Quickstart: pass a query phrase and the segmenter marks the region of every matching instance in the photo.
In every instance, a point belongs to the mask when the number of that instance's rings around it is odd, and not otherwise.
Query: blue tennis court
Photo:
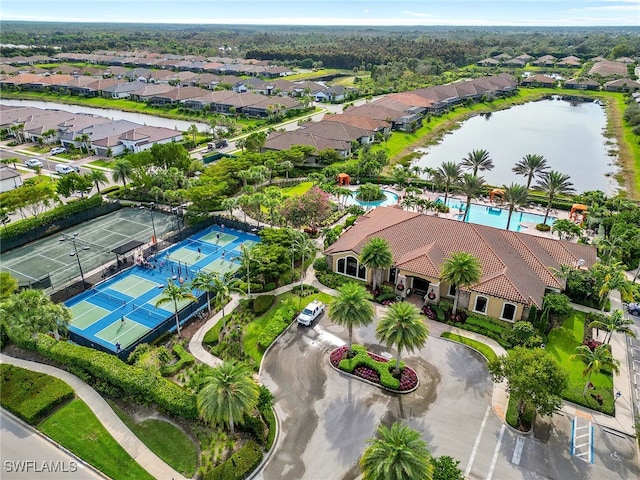
[[[249,246],[261,241],[257,235],[230,229],[213,226],[151,257],[143,258],[140,254],[133,267],[65,302],[72,314],[69,330],[71,339],[80,344],[116,353],[129,353],[138,343],[151,341],[162,334],[176,330],[173,303],[167,303],[159,307],[155,306],[169,280],[188,284],[199,271],[226,273],[238,271],[242,245]],[[206,295],[193,289],[198,302],[183,301],[178,304],[180,324],[186,323],[197,310],[205,307]]]

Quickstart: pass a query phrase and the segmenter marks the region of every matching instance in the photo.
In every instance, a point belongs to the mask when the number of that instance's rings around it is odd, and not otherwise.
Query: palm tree
[[[260,263],[260,260],[255,249],[255,245],[251,246],[248,246],[243,243],[241,246],[241,254],[238,258],[240,262],[242,269],[246,271],[247,294],[249,299],[251,299],[251,266],[256,263]]]
[[[516,163],[512,170],[516,174],[525,176],[527,179],[526,189],[529,190],[532,181],[536,176],[540,176],[545,174],[548,168],[547,161],[542,155],[534,154],[527,154],[520,161]]]
[[[104,172],[100,170],[95,169],[91,169],[87,175],[90,180],[94,183],[97,190],[100,195],[100,185],[105,185],[108,181],[106,176]]]
[[[462,159],[461,166],[468,169],[472,170],[473,176],[477,176],[478,170],[483,171],[492,170],[494,166],[493,162],[489,155],[488,151],[481,149],[476,150],[472,150],[472,152],[468,153],[467,156]]]
[[[602,328],[608,331],[608,334],[605,338],[605,343],[609,344],[613,332],[618,332],[623,333],[633,338],[637,338],[630,326],[635,324],[632,319],[625,319],[623,310],[615,310],[610,316],[606,316],[604,320],[595,320],[589,324],[589,328]]]
[[[329,304],[329,312],[332,322],[347,327],[349,338],[349,350],[351,350],[352,344],[352,331],[354,326],[361,327],[369,325],[374,320],[374,311],[370,302],[373,298],[363,285],[353,282],[349,282],[337,288],[339,295]]]
[[[280,168],[285,171],[286,179],[290,178],[289,177],[289,173],[292,169],[293,171],[294,166],[293,162],[287,160],[283,161],[279,164]]]
[[[623,264],[619,261],[608,263],[598,263],[592,267],[593,279],[594,277],[598,293],[602,312],[606,307],[606,298],[612,290],[619,290],[628,296],[630,293],[630,283],[626,278]]]
[[[175,319],[178,337],[181,333],[178,312],[178,302],[186,300],[193,301],[197,301],[196,297],[192,294],[187,285],[181,285],[173,283],[173,281],[169,280],[162,293],[161,297],[155,302],[155,307],[159,307],[166,303],[173,302]]]
[[[235,423],[242,424],[246,415],[250,415],[257,406],[259,397],[259,387],[253,379],[251,370],[244,363],[225,362],[212,370],[211,376],[207,378],[207,382],[197,395],[197,408],[200,416],[206,423],[220,425],[228,423],[230,432],[233,436]]]
[[[47,334],[52,331],[56,339],[60,338],[58,333],[66,331],[68,323],[73,319],[70,311],[64,305],[53,303],[50,298],[42,289],[26,289],[14,294],[2,306],[3,320],[9,329],[29,335],[36,339],[39,333]]]
[[[554,170],[543,173],[541,178],[538,181],[535,189],[543,191],[548,195],[548,202],[543,223],[545,225],[554,200],[556,196],[574,192],[573,184],[569,181],[570,176]]]
[[[221,203],[221,207],[223,210],[227,210],[229,213],[230,217],[233,217],[233,209],[237,208],[238,204],[238,198],[234,197],[229,197],[224,199]]]
[[[126,187],[128,179],[129,180],[133,172],[133,166],[128,160],[124,159],[120,159],[113,162],[112,167],[112,178],[114,182],[122,181],[124,186]]]
[[[510,186],[503,185],[504,192],[502,196],[502,201],[508,206],[508,219],[506,227],[506,230],[509,230],[512,215],[513,211],[520,207],[525,206],[528,200],[528,188],[522,185],[515,184],[512,182]]]
[[[451,161],[443,162],[439,168],[435,171],[434,177],[438,183],[444,185],[445,189],[445,193],[444,204],[446,205],[450,187],[458,182],[461,177],[462,173],[460,165]]]
[[[586,395],[590,382],[590,379],[593,374],[598,374],[604,368],[605,368],[617,374],[618,370],[619,361],[614,359],[609,348],[605,345],[600,345],[593,350],[592,350],[586,345],[581,345],[576,348],[575,353],[571,358],[573,359],[578,358],[582,360],[586,365],[582,373],[587,378],[583,392],[583,396]]]
[[[292,246],[299,253],[301,257],[300,287],[302,295],[304,287],[303,283],[305,264],[305,258],[309,257],[315,254],[317,248],[313,242],[307,234],[303,233],[294,238]]]
[[[466,252],[454,252],[443,262],[440,274],[441,280],[449,283],[454,286],[456,291],[452,313],[456,314],[459,297],[460,287],[468,287],[479,282],[482,276],[482,267],[478,258]]]
[[[484,183],[483,177],[479,177],[466,173],[462,177],[458,185],[458,187],[466,197],[466,207],[463,221],[468,221],[470,214],[471,201],[482,194]]]
[[[434,472],[430,453],[427,448],[427,443],[420,438],[420,434],[399,422],[394,422],[390,428],[380,424],[377,431],[378,437],[368,441],[369,445],[363,454],[359,462],[363,472],[363,480],[407,480],[411,479],[432,480]]]
[[[396,346],[397,352],[395,372],[399,374],[401,370],[401,365],[400,361],[401,351],[405,349],[411,352],[424,346],[427,340],[429,332],[428,328],[422,319],[419,309],[409,302],[398,302],[391,305],[386,315],[381,319],[376,328],[376,337],[388,347]]]
[[[373,269],[372,282],[373,291],[375,290],[377,285],[376,281],[378,270],[390,268],[393,264],[393,258],[389,243],[385,239],[378,237],[373,237],[364,246],[360,255],[359,261],[368,268]]]
[[[210,294],[215,291],[215,280],[218,272],[208,272],[201,269],[196,275],[191,282],[191,287],[203,292],[206,292],[207,298],[207,305],[208,313],[211,314],[211,309]]]
[[[187,133],[191,135],[191,136],[195,147],[197,141],[198,129],[196,125],[195,124],[191,124],[187,130]]]
[[[223,322],[225,315],[225,310],[224,308],[228,297],[234,292],[243,294],[244,292],[240,287],[240,280],[234,277],[232,272],[230,270],[221,276],[217,271],[213,281],[214,287],[212,291],[214,294],[214,300],[216,304],[221,306]]]

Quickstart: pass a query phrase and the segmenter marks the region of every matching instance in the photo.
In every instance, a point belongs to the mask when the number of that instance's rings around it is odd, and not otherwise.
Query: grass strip
[[[456,334],[449,332],[443,332],[440,336],[447,339],[463,344],[477,351],[486,357],[490,361],[497,360],[498,357],[491,347],[479,341],[472,339]]]
[[[198,450],[195,444],[183,430],[168,422],[160,419],[148,419],[138,423],[114,402],[108,401],[109,405],[128,428],[155,454],[174,469],[187,477],[192,477],[196,470],[198,459]]]
[[[107,431],[90,409],[81,399],[75,399],[55,412],[48,418],[38,425],[38,429],[46,435],[85,461],[112,478],[120,480],[154,480],[152,476],[137,463],[133,459]]]

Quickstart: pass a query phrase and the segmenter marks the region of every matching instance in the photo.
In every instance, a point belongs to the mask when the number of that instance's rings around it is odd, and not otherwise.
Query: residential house
[[[369,144],[374,142],[374,134],[373,132],[336,121],[323,120],[319,122],[308,122],[301,125],[299,131],[306,133],[312,133],[318,136],[330,139],[347,141],[348,142],[357,142],[361,144]]]
[[[113,155],[119,154],[117,146],[121,144],[119,137],[124,133],[134,129],[140,126],[139,124],[125,120],[107,120],[106,122],[98,122],[83,128],[74,131],[70,130],[60,135],[61,143],[65,146],[73,146],[77,148],[81,147],[83,142],[75,139],[87,135],[89,139],[88,144],[89,149],[101,155],[107,155],[109,149],[111,149]]]
[[[532,65],[549,67],[555,65],[557,58],[551,55],[544,55],[535,60],[531,62],[533,64]]]
[[[310,133],[299,130],[294,131],[278,132],[272,132],[265,141],[262,151],[279,151],[288,150],[295,145],[302,145],[314,147],[314,156],[310,161],[317,162],[315,155],[320,151],[327,149],[333,149],[343,158],[348,158],[351,153],[351,142],[347,141],[326,138]]]
[[[151,105],[158,106],[176,105],[195,98],[201,97],[207,93],[207,90],[199,87],[177,87],[173,88],[167,92],[154,95],[148,98],[147,102]]]
[[[176,88],[168,84],[143,84],[139,84],[139,88],[130,92],[130,98],[133,100],[143,102],[147,102],[153,97],[163,94],[165,94],[175,89]]]
[[[493,58],[486,58],[482,60],[481,60],[476,63],[477,66],[484,67],[494,67],[499,66],[501,62],[500,61]]]
[[[597,81],[587,78],[575,78],[565,81],[564,87],[568,89],[585,90],[600,90],[600,85]]]
[[[640,90],[640,82],[633,80],[629,78],[620,78],[622,79],[613,80],[608,82],[604,84],[604,89],[608,91],[621,92],[631,92]]]
[[[16,170],[12,168],[6,167],[2,167],[0,170],[0,193],[4,193],[19,187],[23,184],[21,173]]]
[[[558,67],[573,68],[577,68],[581,67],[581,59],[575,56],[569,56],[562,58],[557,64]]]
[[[102,96],[106,98],[119,99],[131,98],[131,94],[136,91],[140,89],[141,84],[137,82],[125,82],[123,83],[117,83],[111,86],[102,89]]]
[[[543,74],[536,74],[528,77],[524,78],[520,82],[522,86],[531,87],[543,87],[552,88],[556,86],[557,81],[553,78]]]
[[[393,267],[382,272],[382,280],[393,285],[403,284],[406,288],[400,294],[406,296],[408,292],[419,301],[429,292],[434,292],[436,302],[445,299],[453,300],[457,289],[439,277],[442,265],[452,253],[467,252],[479,259],[482,271],[480,283],[460,289],[459,306],[480,315],[484,315],[512,322],[527,318],[531,307],[541,308],[544,294],[550,291],[559,292],[565,287],[556,273],[563,265],[588,268],[596,262],[596,249],[590,246],[468,223],[446,218],[412,212],[392,207],[379,207],[364,215],[333,244],[324,251],[332,271],[351,278],[371,282],[374,272],[358,261],[362,250],[371,237],[383,238],[389,243],[393,258]]]
[[[589,72],[590,75],[599,75],[602,77],[626,77],[629,75],[626,63],[624,63],[606,60],[602,60],[594,63]]]
[[[384,120],[380,120],[358,115],[353,115],[346,113],[340,114],[325,114],[321,121],[339,122],[363,129],[374,133],[374,135],[379,132],[383,134],[391,132],[391,123]]]
[[[182,132],[174,130],[168,128],[158,127],[141,126],[133,129],[120,135],[119,139],[122,145],[122,152],[126,149],[134,153],[137,153],[149,149],[154,145],[182,141],[183,137]],[[118,154],[120,149],[118,146],[112,149],[112,154]],[[102,145],[96,144],[99,153],[102,149]]]

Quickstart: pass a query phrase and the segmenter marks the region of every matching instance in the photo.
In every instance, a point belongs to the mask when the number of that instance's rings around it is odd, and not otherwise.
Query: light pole
[[[85,280],[78,252],[76,242],[76,238],[78,235],[78,231],[72,235],[68,235],[62,232],[62,237],[59,241],[65,241],[68,237],[72,242],[74,251],[69,253],[69,256],[75,256],[78,264],[79,270],[81,276],[83,287],[83,292],[87,287]],[[88,246],[84,246],[82,250],[88,250],[91,248]]]
[[[617,391],[614,398],[614,403],[613,401],[614,407],[616,402],[622,395],[623,394],[619,391]]]
[[[158,242],[157,239],[155,226],[153,214],[153,210],[155,205],[155,202],[151,202],[150,205],[150,209],[151,219],[153,231],[153,244],[156,245],[157,245]]]

